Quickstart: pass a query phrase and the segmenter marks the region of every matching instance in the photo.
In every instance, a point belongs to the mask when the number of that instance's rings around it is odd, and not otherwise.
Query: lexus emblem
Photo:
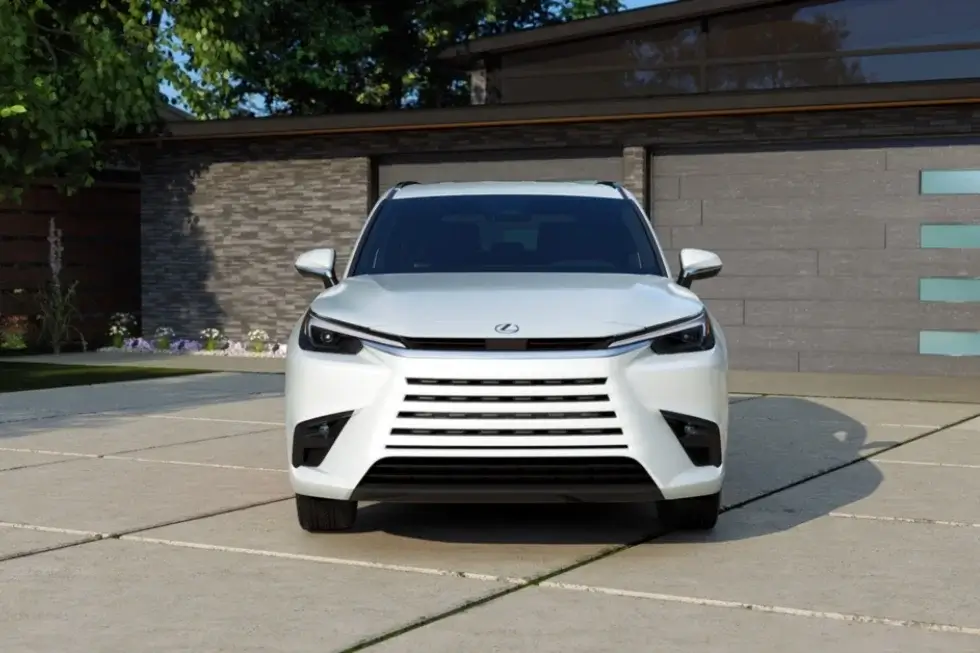
[[[512,334],[517,333],[519,329],[518,325],[510,323],[503,323],[495,326],[495,332],[502,334]]]

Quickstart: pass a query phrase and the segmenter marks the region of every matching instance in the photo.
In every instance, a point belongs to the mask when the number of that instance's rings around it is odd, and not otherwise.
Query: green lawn
[[[208,373],[208,370],[189,370],[154,368],[131,366],[103,366],[69,365],[25,362],[0,362],[0,393],[71,386],[98,384]]]

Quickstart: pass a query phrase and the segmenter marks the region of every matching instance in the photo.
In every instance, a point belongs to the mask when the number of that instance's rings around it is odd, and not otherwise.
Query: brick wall
[[[371,157],[401,153],[605,146],[624,147],[624,180],[638,196],[645,186],[643,147],[721,146],[813,142],[835,143],[844,138],[961,135],[980,132],[980,114],[967,107],[814,113],[745,118],[708,118],[570,125],[471,129],[168,144],[143,151],[143,313],[148,329],[163,323],[189,335],[214,324],[234,335],[257,326],[283,338],[318,286],[297,276],[291,267],[294,256],[303,249],[326,244],[339,247],[344,259],[361,226],[372,196]],[[670,232],[656,225],[668,248],[675,237],[710,248],[707,241],[675,227],[700,225],[703,198],[680,198],[681,183],[654,179],[649,192],[655,198],[676,191]],[[764,261],[750,256],[740,263],[727,258],[724,278],[742,276],[753,266],[773,277],[813,267],[814,259],[791,251],[768,252]],[[737,299],[735,304],[714,304],[732,316],[744,309]],[[846,265],[846,250],[840,256],[837,265]],[[696,184],[685,191],[698,193]],[[805,172],[796,183],[805,184]]]
[[[269,161],[202,160],[193,155],[154,158],[143,175],[143,254],[142,263],[144,331],[148,331],[165,324],[183,335],[196,336],[201,329],[215,326],[237,339],[253,328],[265,329],[273,338],[285,338],[292,325],[322,286],[298,276],[291,265],[300,252],[319,246],[339,247],[342,267],[366,212],[370,174],[369,160],[362,157]]]

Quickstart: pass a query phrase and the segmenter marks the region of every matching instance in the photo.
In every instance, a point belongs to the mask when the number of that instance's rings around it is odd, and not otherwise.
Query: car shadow
[[[726,485],[723,495],[723,510],[745,506],[795,486],[806,487],[805,480],[830,472],[894,442],[869,442],[867,427],[849,415],[809,399],[788,397],[764,397],[732,401],[729,434]],[[379,531],[413,539],[464,544],[492,543],[569,545],[578,544],[616,545],[637,542],[664,533],[652,505],[620,504],[471,504],[374,504],[361,506],[355,531]],[[846,485],[831,494],[807,494],[805,503],[797,509],[780,509],[779,518],[754,520],[751,528],[723,528],[739,511],[724,516],[714,534],[671,534],[671,540],[717,541],[761,536],[790,528],[825,515],[872,494],[883,480],[882,474],[870,463],[851,466]]]

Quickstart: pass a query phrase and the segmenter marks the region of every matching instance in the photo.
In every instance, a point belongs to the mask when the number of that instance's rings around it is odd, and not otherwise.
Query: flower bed
[[[125,340],[122,347],[104,347],[99,349],[100,352],[120,352],[138,354],[154,354],[224,356],[282,358],[286,355],[286,345],[275,343],[265,343],[261,350],[257,350],[253,344],[236,341],[225,341],[219,346],[211,350],[205,348],[204,342],[188,339],[178,339],[170,342],[166,348],[158,347],[156,342],[152,342],[141,338],[130,338]]]
[[[246,341],[229,340],[217,328],[209,328],[202,330],[200,340],[176,338],[174,331],[166,326],[157,327],[150,340],[140,337],[129,337],[130,330],[134,327],[135,321],[130,314],[115,314],[112,319],[109,334],[113,342],[112,346],[100,348],[99,352],[119,352],[139,354],[148,354],[155,353],[177,355],[194,355],[281,358],[286,356],[286,345],[271,341],[267,333],[260,329],[253,329],[246,336]]]

